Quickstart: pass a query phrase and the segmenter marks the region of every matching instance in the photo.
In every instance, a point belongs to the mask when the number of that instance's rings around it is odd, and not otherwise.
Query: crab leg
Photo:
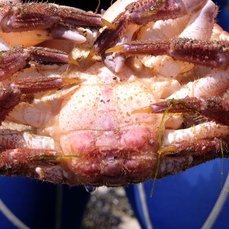
[[[55,183],[60,183],[64,181],[64,174],[61,174],[62,168],[58,166],[59,162],[56,156],[56,152],[51,150],[29,149],[13,149],[0,152],[0,174],[9,175],[22,175],[36,178],[40,178],[43,180],[49,180]],[[45,171],[45,178],[42,179],[41,168]]]
[[[81,26],[94,27],[99,27],[103,26],[102,20],[100,15],[88,12],[75,8],[64,6],[59,6],[55,4],[49,3],[16,3],[12,3],[9,2],[5,3],[0,3],[0,20],[1,18],[0,30],[4,32],[15,32],[28,30],[39,29],[47,29],[53,26],[58,24],[69,25],[77,27]]]
[[[22,93],[30,93],[39,92],[47,90],[56,89],[60,88],[66,85],[66,84],[63,79],[55,77],[49,79],[43,78],[28,79],[21,81],[16,82],[9,85],[5,86],[2,84],[0,84],[0,123],[5,120],[5,119],[8,114],[14,107],[20,103],[23,98],[21,98]]]
[[[172,57],[176,60],[187,61],[195,64],[212,68],[215,68],[224,70],[228,68],[229,56],[229,42],[225,41],[206,41],[194,40],[186,38],[175,38],[168,41],[166,40],[157,40],[149,42],[143,42],[137,41],[125,44],[108,49],[105,53],[113,52],[117,52],[121,54],[129,56],[144,55],[152,55],[156,56],[161,55],[168,55]]]
[[[109,22],[104,19],[102,19],[100,15],[93,13],[84,11],[76,8],[64,6],[60,6],[55,4],[47,3],[14,3],[9,2],[5,3],[0,3],[0,30],[1,36],[10,42],[12,40],[12,36],[8,35],[8,33],[14,33],[16,37],[21,37],[27,40],[28,44],[32,40],[34,40],[34,44],[47,40],[55,38],[60,39],[65,39],[73,41],[80,44],[86,41],[85,35],[78,31],[78,27],[91,27],[96,29],[101,27],[105,24],[109,26]]]
[[[17,47],[1,54],[0,67],[0,79],[2,80],[6,79],[13,74],[22,69],[25,68],[29,61],[32,60],[36,61],[40,63],[53,63],[62,64],[69,63],[68,59],[68,55],[64,52],[57,50],[50,49],[41,47],[32,47],[25,49],[21,47]]]
[[[218,158],[229,158],[229,137],[221,137],[223,138],[201,139],[193,141],[184,141],[165,147],[161,149],[161,157],[160,161],[161,161],[158,173],[156,178],[161,178],[165,176],[178,173],[186,170],[187,169],[205,162]]]
[[[11,149],[0,151],[0,174],[9,176],[16,175],[28,176],[34,178],[55,183],[66,183],[70,185],[87,185],[98,186],[103,184],[103,179],[111,180],[106,186],[117,186],[123,185],[122,179],[116,180],[111,176],[100,174],[100,177],[93,174],[87,177],[87,179],[81,177],[77,170],[77,164],[73,167],[68,167],[67,164],[74,156],[60,155],[56,152],[52,150],[38,149],[23,149]],[[229,141],[228,137],[218,139],[204,139],[193,142],[187,141],[177,143],[171,147],[162,148],[160,154],[155,154],[155,159],[160,160],[160,163],[154,163],[150,169],[137,177],[136,174],[134,178],[130,176],[130,180],[126,180],[125,183],[135,183],[143,181],[145,179],[155,178],[160,178],[183,171],[194,166],[216,158],[229,157]],[[113,185],[112,182],[116,182]]]
[[[66,85],[66,84],[62,78],[58,77],[45,78],[45,77],[37,77],[33,79],[19,80],[15,82],[10,85],[11,87],[17,89],[21,91],[21,93],[26,94],[39,92],[46,91],[54,89],[59,89]],[[72,81],[73,81],[72,85],[73,84],[75,83],[73,79]]]
[[[187,97],[183,99],[171,99],[151,105],[151,112],[154,113],[164,113],[167,109],[169,113],[188,113],[200,115],[204,116],[211,121],[225,125],[229,125],[229,100],[220,97],[216,97],[201,99],[199,99],[195,97]]]

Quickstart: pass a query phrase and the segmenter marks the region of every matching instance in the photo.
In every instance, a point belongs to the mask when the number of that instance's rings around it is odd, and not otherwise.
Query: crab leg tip
[[[90,51],[86,59],[86,65],[88,65],[90,61],[95,54],[96,52],[94,46]]]
[[[110,48],[105,51],[106,55],[108,53],[117,52],[115,53],[120,53],[124,52],[124,46],[122,45],[117,45],[119,46],[115,46]]]
[[[72,54],[71,52],[68,56],[69,62],[77,66],[78,68],[80,66],[79,62],[73,58]]]
[[[171,152],[175,152],[177,150],[177,146],[173,145],[168,145],[170,146],[162,147],[162,148],[158,150],[158,153],[159,155],[164,154],[170,153],[171,155]]]
[[[101,18],[101,20],[104,26],[106,26],[111,29],[115,30],[116,27],[111,23],[105,19],[103,18]]]
[[[62,82],[66,85],[79,84],[81,81],[77,78],[62,78]]]
[[[148,106],[150,107],[146,107],[142,108],[132,111],[132,114],[146,113],[152,113],[153,111],[152,107]]]

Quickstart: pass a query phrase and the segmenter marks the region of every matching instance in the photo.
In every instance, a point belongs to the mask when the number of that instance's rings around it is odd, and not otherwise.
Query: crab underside
[[[73,8],[44,3],[0,3],[0,34],[2,38],[0,66],[0,118],[1,122],[0,135],[0,174],[8,176],[21,175],[55,183],[66,183],[70,185],[117,186],[140,182],[154,178],[159,178],[178,173],[197,165],[213,159],[229,157],[229,103],[228,94],[229,76],[228,72],[229,46],[229,35],[214,23],[218,8],[211,0],[193,1],[186,0],[180,1],[166,0],[148,1],[120,0],[115,3],[102,15],[92,13]]]

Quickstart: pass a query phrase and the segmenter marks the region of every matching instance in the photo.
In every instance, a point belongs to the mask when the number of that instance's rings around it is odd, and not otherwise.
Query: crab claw
[[[148,111],[151,110],[152,113],[163,113],[167,111],[169,113],[188,113],[195,114],[203,116],[209,120],[207,121],[214,121],[217,123],[225,125],[229,125],[229,100],[219,97],[212,97],[203,99],[199,99],[195,97],[187,97],[183,99],[172,99],[161,102],[154,104],[151,105]]]

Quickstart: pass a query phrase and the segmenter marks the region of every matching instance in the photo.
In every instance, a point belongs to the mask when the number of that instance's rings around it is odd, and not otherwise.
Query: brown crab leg
[[[211,121],[225,125],[229,125],[229,100],[219,97],[213,97],[201,99],[199,99],[195,97],[185,97],[187,98],[179,99],[171,99],[154,104],[153,104],[149,107],[149,111],[153,113],[163,113],[168,110],[168,113],[189,113],[194,114],[201,115],[205,117]]]
[[[17,89],[21,91],[21,93],[26,94],[39,92],[46,91],[54,89],[59,89],[66,85],[64,81],[59,77],[53,77],[49,78],[41,77],[37,78],[37,77],[34,79],[18,80],[11,84],[11,87]]]
[[[229,137],[221,137],[223,138],[201,139],[193,141],[183,141],[170,146],[165,147],[161,149],[162,153],[161,154],[159,172],[158,170],[157,178],[162,178],[168,175],[176,174],[184,171],[189,168],[217,158],[229,158]]]
[[[3,175],[10,176],[14,175],[27,176],[54,183],[66,183],[70,185],[85,185],[100,186],[106,184],[107,186],[119,186],[126,185],[130,183],[137,183],[146,179],[159,178],[185,171],[187,169],[210,160],[217,158],[225,158],[229,157],[229,141],[228,137],[223,137],[225,138],[203,139],[194,142],[192,141],[185,141],[177,143],[171,147],[162,148],[160,154],[156,153],[153,155],[159,163],[154,163],[150,169],[141,174],[138,174],[138,178],[133,179],[130,174],[130,179],[124,180],[122,179],[116,180],[115,185],[113,185],[114,179],[111,175],[110,179],[113,181],[105,184],[103,179],[109,180],[109,176],[105,176],[102,174],[93,175],[86,177],[81,177],[82,168],[77,170],[77,165],[70,167],[67,166],[68,161],[73,159],[65,155],[58,155],[58,153],[52,150],[32,149],[10,149],[6,150],[2,149],[0,153],[0,174]]]
[[[59,6],[55,4],[49,3],[12,3],[9,2],[5,3],[0,3],[0,20],[1,18],[0,30],[4,32],[14,32],[30,30],[39,29],[48,29],[57,24],[70,25],[74,27],[80,27],[78,26],[87,27],[99,27],[104,26],[100,15],[88,12],[75,8],[64,6]]]
[[[149,42],[140,42],[136,41],[131,43],[113,47],[107,50],[106,53],[113,52],[117,52],[121,54],[129,56],[144,55],[155,55],[153,56],[162,55],[168,55],[172,57],[176,60],[186,61],[198,65],[225,70],[229,67],[229,42],[225,41],[206,41],[194,40],[187,38],[176,38],[168,41],[166,40],[157,40]]]
[[[6,52],[2,52],[0,62],[0,80],[3,80],[9,77],[13,74],[22,69],[25,68],[29,61],[32,60],[36,61],[40,63],[62,64],[69,63],[68,59],[68,55],[64,52],[58,50],[48,49],[49,48],[32,47],[25,49],[21,47],[17,47],[15,48],[10,50]]]
[[[31,47],[25,50],[28,52],[28,53],[31,60],[34,60],[41,63],[47,63],[58,64],[56,63],[64,64],[69,63],[69,61],[67,53],[64,52],[59,50],[46,48],[42,47]]]
[[[43,180],[48,180],[55,183],[61,183],[64,179],[64,175],[60,172],[63,170],[59,165],[58,167],[59,162],[56,156],[56,152],[51,150],[31,149],[11,149],[0,152],[0,174],[7,175],[22,175],[31,177],[36,178],[41,178]],[[39,168],[43,168],[45,172],[45,177],[42,178],[42,174],[39,174]]]

